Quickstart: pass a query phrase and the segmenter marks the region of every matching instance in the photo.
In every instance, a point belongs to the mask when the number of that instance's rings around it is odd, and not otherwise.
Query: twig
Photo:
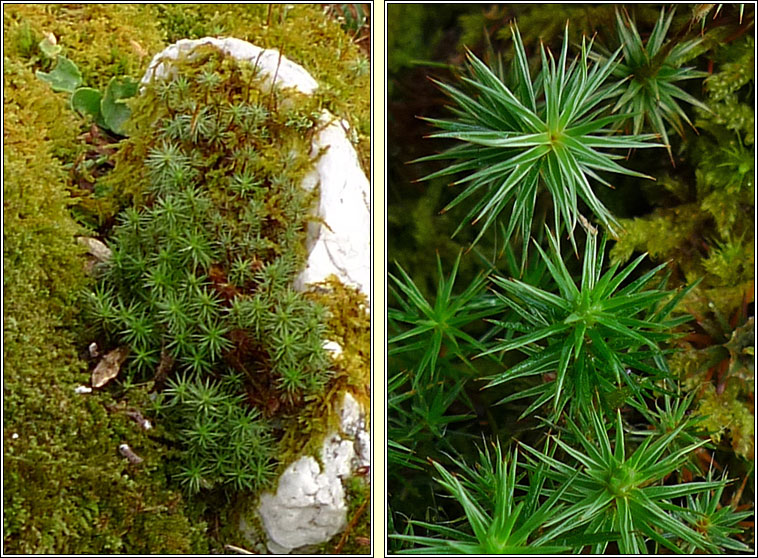
[[[355,526],[358,520],[365,509],[370,500],[371,499],[367,499],[358,509],[343,533],[339,543],[335,546],[334,553],[337,554],[341,553],[343,547],[346,542],[349,535],[352,530]]]
[[[223,547],[227,550],[229,550],[235,552],[239,554],[252,555],[257,553],[255,553],[247,550],[230,544],[227,544]]]

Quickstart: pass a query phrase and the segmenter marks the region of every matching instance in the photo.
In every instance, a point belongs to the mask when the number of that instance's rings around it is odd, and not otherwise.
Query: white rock
[[[295,288],[303,290],[307,285],[325,280],[332,274],[345,284],[359,288],[366,296],[370,298],[370,184],[361,167],[355,150],[346,133],[349,128],[347,123],[324,111],[320,118],[321,129],[312,140],[312,157],[329,147],[316,163],[315,168],[304,178],[302,186],[309,190],[318,186],[321,194],[317,215],[327,226],[312,222],[308,228],[309,257],[305,268],[295,280]],[[197,40],[182,40],[168,47],[154,57],[141,83],[147,83],[156,76],[161,79],[174,76],[175,70],[164,60],[175,59],[201,45],[213,45],[239,60],[247,61],[261,69],[262,74],[268,78],[268,88],[274,81],[279,88],[292,88],[305,94],[311,94],[319,86],[304,68],[271,49],[264,49],[238,39],[205,37]]]
[[[93,392],[93,388],[88,386],[80,385],[75,388],[75,393],[80,394],[84,394]]]
[[[323,472],[317,461],[312,456],[304,456],[289,466],[280,477],[276,494],[264,493],[261,497],[258,510],[263,522],[264,528],[269,538],[269,548],[272,552],[283,553],[302,546],[320,543],[327,540],[342,530],[346,524],[346,505],[344,501],[344,493],[340,479]]]
[[[346,392],[340,410],[340,422],[343,432],[350,437],[354,437],[361,431],[365,429],[365,422],[364,413],[359,403],[351,394]]]
[[[90,255],[92,255],[98,262],[105,262],[109,260],[111,256],[111,250],[101,241],[95,238],[81,236],[77,237],[77,241],[85,247]]]
[[[320,119],[328,125],[313,139],[312,156],[316,155],[322,148],[328,146],[328,150],[317,160],[315,167],[304,179],[303,186],[310,189],[318,185],[321,193],[318,214],[326,225],[313,224],[309,226],[307,244],[310,250],[305,270],[295,280],[295,288],[322,281],[333,274],[345,284],[357,287],[370,299],[370,236],[371,226],[369,182],[360,166],[357,154],[346,134],[347,124],[325,113]]]
[[[322,466],[311,456],[304,456],[290,465],[280,477],[276,494],[264,493],[261,497],[258,511],[269,539],[268,544],[269,550],[274,553],[286,553],[303,546],[324,542],[345,528],[347,507],[342,481],[352,475],[357,466],[364,465],[362,456],[357,453],[359,445],[353,438],[362,439],[365,444],[368,440],[368,434],[365,430],[365,413],[353,396],[346,392],[340,411],[342,433],[333,433],[325,438],[320,454]],[[245,531],[244,519],[241,523],[241,530]]]
[[[370,467],[371,463],[371,455],[370,434],[365,430],[361,430],[356,436],[355,445],[356,459],[355,468],[361,468]]]
[[[327,351],[331,352],[333,357],[338,357],[342,352],[342,347],[337,342],[333,341],[325,341],[323,344],[323,348]]]

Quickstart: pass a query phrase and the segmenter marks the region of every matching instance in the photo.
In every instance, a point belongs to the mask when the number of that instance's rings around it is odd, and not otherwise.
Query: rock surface
[[[322,466],[312,456],[303,456],[288,467],[279,479],[276,494],[264,493],[261,497],[258,509],[265,530],[269,538],[268,549],[275,553],[287,553],[299,547],[324,542],[345,528],[347,507],[342,481],[350,477],[357,468],[368,465],[371,454],[359,442],[359,435],[367,436],[365,414],[360,405],[350,394],[346,393],[340,411],[341,432],[328,435],[323,443],[320,454]],[[244,533],[245,526],[241,525]]]

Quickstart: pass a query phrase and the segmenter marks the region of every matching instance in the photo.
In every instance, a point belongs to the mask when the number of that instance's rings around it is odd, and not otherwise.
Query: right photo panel
[[[386,548],[388,554],[755,554],[754,303],[755,291],[754,4],[400,4],[386,3],[387,185],[387,367]]]

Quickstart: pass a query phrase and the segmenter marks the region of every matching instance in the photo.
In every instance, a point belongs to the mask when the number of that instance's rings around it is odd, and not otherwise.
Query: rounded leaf
[[[73,93],[75,89],[81,85],[82,81],[82,76],[77,66],[71,60],[59,55],[56,66],[50,73],[38,71],[34,75],[50,84],[54,91],[64,91],[69,93]]]
[[[62,49],[57,43],[54,36],[50,35],[49,37],[45,37],[43,40],[39,42],[38,46],[42,53],[49,58],[54,59],[58,56]]]
[[[88,114],[92,116],[99,125],[102,121],[101,108],[102,95],[98,90],[87,87],[79,87],[73,93],[71,99],[71,108],[82,114]]]
[[[108,85],[101,101],[101,111],[106,127],[118,134],[122,134],[122,128],[124,123],[129,119],[131,112],[127,105],[125,104],[125,100],[135,95],[138,89],[138,83],[130,78],[126,77],[113,77]]]

